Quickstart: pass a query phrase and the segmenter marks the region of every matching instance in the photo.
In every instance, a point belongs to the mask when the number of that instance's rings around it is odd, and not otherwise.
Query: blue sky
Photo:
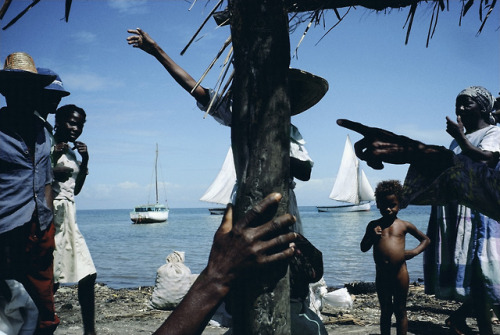
[[[0,31],[0,57],[2,61],[12,52],[25,51],[32,55],[37,66],[50,68],[59,73],[70,95],[61,102],[79,105],[87,111],[88,119],[81,140],[87,144],[90,152],[89,177],[76,203],[79,209],[130,208],[152,197],[151,189],[155,144],[159,144],[161,178],[166,185],[166,193],[170,207],[207,207],[212,205],[198,200],[218,173],[230,144],[230,129],[220,125],[197,109],[192,98],[177,85],[153,57],[126,44],[127,29],[139,27],[148,32],[177,62],[198,79],[229,34],[229,27],[217,28],[210,20],[198,39],[183,56],[179,54],[216,2],[197,1],[192,10],[188,1],[133,1],[75,0],[72,5],[69,23],[64,22],[64,1],[42,1],[9,29]],[[452,139],[445,131],[445,116],[454,117],[454,104],[457,93],[469,85],[482,85],[496,95],[500,92],[499,8],[492,14],[481,35],[475,36],[480,26],[477,3],[459,24],[460,2],[451,1],[449,12],[441,12],[436,32],[427,49],[425,45],[431,12],[427,5],[419,5],[408,44],[404,44],[406,33],[404,26],[408,9],[378,14],[360,7],[350,12],[343,21],[318,43],[325,30],[322,26],[312,27],[291,63],[291,67],[304,69],[328,80],[330,88],[323,100],[306,112],[291,119],[307,141],[306,146],[315,162],[310,182],[297,182],[296,192],[299,205],[330,205],[328,197],[336,175],[347,133],[354,141],[361,136],[336,126],[336,118],[346,118],[398,132],[425,142],[447,146]],[[371,184],[386,179],[403,179],[408,166],[387,166],[383,171],[375,171],[362,164]],[[29,1],[14,1],[1,23],[2,27],[28,5]],[[218,64],[202,84],[208,88],[214,85],[219,72]],[[305,27],[301,25],[291,37],[291,51],[295,48]],[[336,23],[335,13],[328,12],[325,20],[327,29]]]

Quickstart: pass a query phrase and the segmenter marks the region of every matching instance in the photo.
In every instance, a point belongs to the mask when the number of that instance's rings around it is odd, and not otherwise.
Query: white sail
[[[360,172],[359,187],[359,198],[360,202],[365,201],[373,201],[375,200],[374,191],[369,182],[363,170],[359,168]]]
[[[347,137],[339,170],[333,187],[329,197],[334,200],[358,205],[362,201],[370,201],[374,200],[374,192],[366,177],[362,169],[359,173],[359,161],[356,156],[351,143],[349,136]]]
[[[231,197],[236,181],[236,174],[234,165],[233,154],[230,146],[222,167],[215,179],[200,199],[201,200],[207,202],[216,203],[220,204],[225,205],[231,202]]]

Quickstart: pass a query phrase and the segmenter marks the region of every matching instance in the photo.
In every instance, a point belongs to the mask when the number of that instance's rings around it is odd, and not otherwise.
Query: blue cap
[[[58,74],[51,70],[47,68],[37,68],[38,74],[51,75],[52,75],[56,76],[55,80],[51,83],[43,88],[46,90],[49,90],[56,91],[63,97],[70,95],[70,92],[66,91],[64,88],[63,83],[61,79]]]

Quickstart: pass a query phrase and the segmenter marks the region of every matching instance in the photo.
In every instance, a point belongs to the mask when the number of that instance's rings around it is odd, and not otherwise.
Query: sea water
[[[206,265],[214,234],[223,216],[210,215],[207,208],[171,208],[168,221],[163,223],[136,225],[129,220],[129,209],[117,210],[77,210],[77,222],[91,252],[98,274],[97,281],[114,288],[128,288],[154,285],[157,269],[164,264],[167,255],[174,251],[185,251],[185,265],[189,267],[192,273],[199,273]],[[323,253],[324,271],[324,278],[328,286],[340,287],[347,283],[357,281],[375,281],[375,268],[371,250],[362,254],[359,246],[368,222],[381,217],[375,206],[369,212],[339,213],[318,213],[315,207],[300,207],[305,236]],[[429,206],[410,206],[400,212],[399,218],[412,222],[420,231],[426,232],[430,210]],[[411,282],[416,281],[423,277],[423,254],[407,262]],[[406,239],[406,249],[414,248],[419,242],[408,233]]]

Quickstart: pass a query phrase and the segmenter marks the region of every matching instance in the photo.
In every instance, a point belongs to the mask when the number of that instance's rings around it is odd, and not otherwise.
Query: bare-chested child
[[[403,188],[400,182],[396,180],[382,181],[377,186],[375,192],[377,207],[380,211],[382,217],[369,223],[360,245],[362,252],[367,252],[373,245],[373,255],[376,266],[376,288],[381,310],[380,325],[381,335],[390,335],[391,319],[393,312],[396,318],[397,335],[407,335],[408,323],[406,309],[406,302],[409,285],[409,278],[406,261],[420,254],[430,244],[430,239],[410,222],[401,220],[397,217]],[[408,232],[421,242],[417,247],[411,250],[405,250],[405,237]]]

